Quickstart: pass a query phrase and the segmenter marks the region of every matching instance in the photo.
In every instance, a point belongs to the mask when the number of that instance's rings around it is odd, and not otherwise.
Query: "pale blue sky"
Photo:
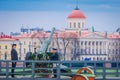
[[[70,12],[76,7],[76,0],[0,0],[0,32],[3,32],[8,34],[11,32],[18,32],[22,25],[24,26],[33,27],[43,27],[48,30],[51,27],[55,27],[59,29],[62,28],[67,28],[67,17]],[[78,0],[78,5],[81,11],[84,12],[85,16],[87,17],[86,20],[86,27],[89,28],[93,26],[95,27],[95,30],[100,31],[115,31],[119,26],[120,28],[120,0]]]

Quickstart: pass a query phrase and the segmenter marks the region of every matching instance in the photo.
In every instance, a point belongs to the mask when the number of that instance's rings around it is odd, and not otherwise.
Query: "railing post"
[[[84,67],[87,67],[87,61],[84,62]]]
[[[120,76],[119,75],[119,70],[118,72],[119,68],[119,62],[117,60],[116,64],[117,62],[117,66],[116,77]]]
[[[0,72],[1,74],[1,69],[2,65],[1,67],[2,63],[0,59]]]
[[[35,74],[34,70],[35,72],[35,61],[32,60],[31,63],[32,61],[32,79],[34,79]]]
[[[6,61],[5,59],[6,65],[6,79],[8,79],[9,73],[8,75],[9,71],[9,61]]]
[[[26,61],[23,61],[23,72],[25,72],[25,65]]]
[[[69,65],[71,69],[72,66],[72,62],[69,61]]]
[[[58,63],[57,68],[57,79],[60,80],[60,73],[61,75],[60,70],[60,61],[57,61],[57,65]]]
[[[96,74],[96,62],[94,62],[94,69],[93,67],[94,71],[95,76]]]
[[[106,62],[103,62],[103,80],[107,79],[106,78],[106,71],[105,73],[106,69],[106,65],[105,67]]]

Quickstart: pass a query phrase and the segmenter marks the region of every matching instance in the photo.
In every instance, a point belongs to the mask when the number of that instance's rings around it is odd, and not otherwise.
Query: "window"
[[[89,42],[89,47],[91,43],[92,42]]]
[[[118,43],[116,41],[116,46],[118,46]]]
[[[87,45],[87,41],[85,41],[85,45]]]
[[[113,45],[114,47],[114,42]]]
[[[100,49],[100,54],[102,54],[102,49]]]
[[[6,44],[5,49],[7,49],[7,45]]]
[[[81,49],[81,54],[83,54],[83,49]]]
[[[73,42],[71,42],[71,45],[73,45]]]
[[[29,45],[31,45],[31,42],[29,40]]]
[[[92,49],[92,54],[94,54],[94,49]]]
[[[71,49],[71,53],[73,54],[74,50],[75,49]]]
[[[77,41],[77,46],[79,46],[79,41]]]
[[[114,48],[112,53],[114,54]]]
[[[90,49],[89,47],[88,52],[90,55]]]
[[[81,45],[83,45],[83,41],[81,41]]]
[[[98,45],[98,42],[96,42],[96,45]]]
[[[70,23],[70,29],[72,26],[71,21]]]
[[[103,59],[106,60],[106,57]]]
[[[84,60],[83,56],[82,59],[83,60]]]
[[[96,54],[98,54],[98,49],[96,49]]]
[[[33,43],[36,45],[36,42]]]
[[[102,42],[100,42],[100,45],[102,45]]]
[[[26,49],[24,47],[24,55],[26,53]]]
[[[62,42],[59,43],[62,44]]]
[[[74,23],[74,28],[76,28],[76,23]]]
[[[118,51],[118,50],[117,48],[116,51],[116,55]]]
[[[94,42],[92,42],[92,45],[94,45]]]
[[[24,45],[26,45],[26,42],[24,40]]]
[[[78,28],[80,28],[80,23],[78,23]]]
[[[84,23],[83,21],[82,26],[84,29]]]

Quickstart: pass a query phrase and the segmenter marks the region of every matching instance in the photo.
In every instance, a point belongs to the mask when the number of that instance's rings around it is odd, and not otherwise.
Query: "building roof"
[[[11,36],[3,34],[0,34],[0,41],[15,41],[20,39],[14,38]]]
[[[80,11],[79,8],[75,8],[68,16],[68,18],[81,18],[85,19],[86,18],[83,12]]]

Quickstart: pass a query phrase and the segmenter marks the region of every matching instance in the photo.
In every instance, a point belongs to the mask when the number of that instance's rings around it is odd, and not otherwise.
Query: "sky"
[[[70,13],[71,11],[75,9],[76,5],[78,5],[79,9],[85,14],[86,18],[86,28],[92,28],[90,27],[94,26],[95,30],[104,32],[105,31],[112,32],[116,31],[116,29],[120,27],[120,0],[0,0],[0,32],[4,32],[6,34],[10,34],[10,32],[20,32],[20,28],[22,27],[27,28],[32,28],[36,27],[43,28],[46,30],[50,30],[53,27],[57,27],[55,28],[60,29],[67,28],[67,17]]]

